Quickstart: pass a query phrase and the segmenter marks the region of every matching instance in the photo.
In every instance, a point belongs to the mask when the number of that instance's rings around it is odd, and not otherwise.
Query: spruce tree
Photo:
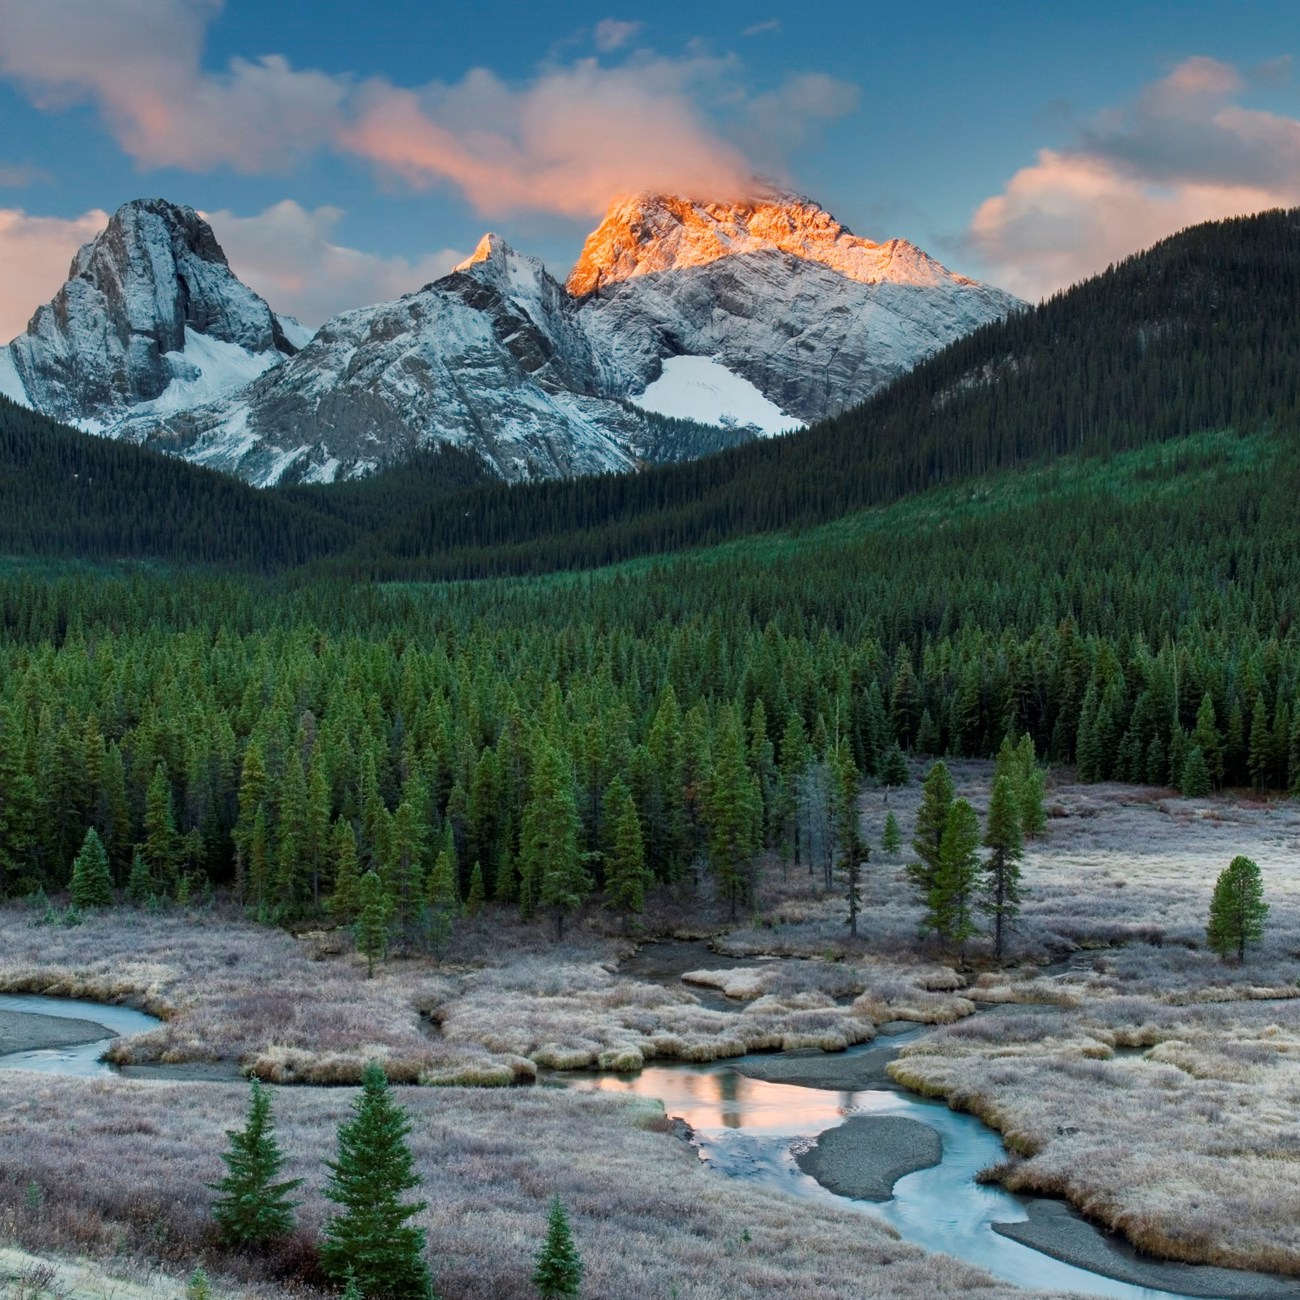
[[[543,1300],[562,1300],[579,1295],[583,1271],[583,1266],[572,1235],[565,1208],[557,1193],[552,1200],[549,1212],[546,1238],[537,1256],[532,1281]]]
[[[155,769],[147,791],[144,819],[145,838],[144,853],[157,880],[168,890],[172,886],[179,863],[180,849],[173,813],[171,786],[164,765],[160,762]]]
[[[521,908],[527,917],[540,905],[554,910],[557,938],[562,938],[564,917],[583,902],[591,886],[578,845],[579,821],[570,759],[554,745],[544,740],[536,753],[530,793],[522,815],[520,841]]]
[[[1012,777],[1008,774],[996,776],[992,786],[984,845],[992,851],[985,864],[984,898],[980,907],[993,918],[995,959],[1002,960],[1004,945],[1004,929],[1014,922],[1019,913],[1020,860],[1023,852],[1019,813]]]
[[[882,834],[881,847],[883,852],[892,855],[899,853],[902,847],[901,832],[897,819],[892,810],[887,814]]]
[[[703,808],[707,837],[709,863],[715,875],[720,892],[728,901],[731,920],[736,920],[740,903],[748,902],[751,891],[750,876],[753,860],[761,848],[761,792],[756,778],[748,767],[743,732],[734,709],[728,708],[723,715],[716,740],[713,767],[705,783]]]
[[[947,765],[940,760],[932,766],[925,779],[921,802],[917,815],[912,846],[919,860],[907,866],[907,872],[922,902],[927,903],[940,869],[942,841],[954,795],[954,787]]]
[[[331,848],[334,864],[334,887],[328,905],[332,914],[344,923],[351,923],[356,917],[360,909],[360,876],[358,868],[358,848],[355,832],[350,821],[341,816],[336,822],[331,833]]]
[[[478,915],[484,908],[486,901],[486,890],[482,866],[479,861],[475,861],[470,874],[469,886],[465,902],[465,908],[467,915],[473,917]]]
[[[138,845],[134,851],[126,891],[128,900],[135,906],[143,906],[154,893],[154,885],[151,871]]]
[[[1218,877],[1211,900],[1207,930],[1207,941],[1212,950],[1223,958],[1235,952],[1239,963],[1244,962],[1246,944],[1259,941],[1269,906],[1263,901],[1262,882],[1259,868],[1253,860],[1239,854]]]
[[[972,910],[980,867],[978,853],[980,839],[978,819],[973,807],[964,799],[958,799],[950,806],[941,846],[939,867],[930,886],[925,927],[935,931],[946,946],[957,949],[964,958],[965,943],[978,932],[974,923]]]
[[[367,978],[373,978],[375,961],[383,958],[387,950],[392,905],[378,874],[371,869],[362,877],[358,889],[359,911],[355,926],[355,937],[358,950],[367,958]]]
[[[426,1239],[424,1230],[408,1222],[425,1209],[425,1202],[405,1203],[402,1195],[421,1186],[406,1139],[412,1127],[410,1119],[392,1099],[383,1070],[373,1062],[365,1067],[361,1090],[352,1107],[352,1118],[339,1127],[337,1159],[326,1164],[331,1174],[324,1194],[342,1209],[326,1223],[320,1254],[325,1275],[341,1282],[351,1277],[367,1300],[428,1300],[433,1291],[425,1257]]]
[[[1200,747],[1193,745],[1187,752],[1182,766],[1179,785],[1183,795],[1189,798],[1202,798],[1210,795],[1212,787],[1210,771]]]
[[[255,1245],[288,1235],[293,1230],[295,1202],[289,1196],[301,1183],[301,1179],[275,1181],[285,1162],[273,1131],[270,1096],[255,1078],[251,1084],[250,1104],[243,1131],[227,1130],[230,1147],[221,1157],[229,1170],[223,1179],[209,1186],[220,1194],[213,1206],[213,1215],[228,1243],[239,1246]]]
[[[880,783],[885,787],[887,800],[889,788],[906,786],[909,782],[910,774],[907,759],[896,742],[886,752],[881,764],[879,776]]]
[[[648,878],[640,820],[629,790],[621,778],[616,777],[606,793],[604,819],[609,842],[604,857],[606,889],[609,905],[626,918],[643,911]]]
[[[91,827],[87,832],[82,847],[73,864],[70,892],[73,906],[80,909],[111,906],[113,902],[112,881],[106,852],[95,828]]]

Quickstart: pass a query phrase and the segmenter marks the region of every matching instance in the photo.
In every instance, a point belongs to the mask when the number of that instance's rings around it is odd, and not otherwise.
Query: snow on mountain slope
[[[631,399],[638,407],[672,418],[692,420],[704,424],[752,426],[765,435],[773,436],[802,426],[803,422],[787,416],[751,383],[711,358],[678,356],[664,360],[660,377],[649,385],[642,394]]]
[[[515,480],[632,469],[653,449],[654,432],[634,409],[617,400],[632,381],[596,350],[577,318],[577,305],[535,259],[520,256],[495,236],[486,236],[473,256],[443,280],[395,302],[344,314],[327,323],[298,355],[253,382],[235,397],[165,418],[149,415],[126,422],[124,434],[263,485],[284,481],[322,481],[366,472],[431,442],[448,442],[477,452],[500,478]],[[752,435],[739,430],[733,442]]]
[[[9,349],[0,349],[0,395],[20,404],[29,405],[26,392]]]
[[[877,245],[852,235],[826,212],[804,199],[784,198],[751,204],[709,205],[673,197],[641,195],[616,205],[588,240],[568,282],[569,291],[582,297],[584,323],[622,369],[653,383],[665,358],[682,354],[711,357],[750,382],[781,410],[806,421],[821,418],[861,401],[941,347],[1022,305],[1012,296],[951,272],[904,240]]]
[[[1004,293],[951,273],[905,240],[878,244],[857,237],[805,198],[776,196],[741,204],[704,204],[672,196],[643,195],[617,203],[589,238],[566,286],[492,234],[450,275],[394,302],[342,314],[313,333],[272,309],[234,276],[208,225],[192,210],[152,199],[126,205],[75,259],[68,283],[0,357],[0,390],[82,428],[145,443],[262,485],[352,477],[401,460],[415,448],[440,442],[466,448],[507,481],[600,472],[698,456],[833,413],[869,395],[942,345],[1019,306]]]
[[[7,353],[22,382],[26,401],[49,416],[107,430],[134,408],[160,400],[171,385],[180,384],[168,408],[178,407],[187,392],[209,395],[245,384],[254,374],[295,351],[267,303],[234,276],[208,224],[191,209],[156,200],[138,200],[119,209],[103,232],[76,254],[67,281],[51,303],[37,309],[26,331],[10,343]],[[205,340],[219,350],[201,347],[194,354],[195,339]]]

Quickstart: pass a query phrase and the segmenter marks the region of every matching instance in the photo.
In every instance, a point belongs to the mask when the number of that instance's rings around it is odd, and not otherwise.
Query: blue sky
[[[785,6],[733,7],[665,0],[648,17],[607,3],[556,5],[224,0],[0,0],[0,334],[9,335],[57,285],[72,251],[118,203],[158,194],[207,211],[237,270],[277,306],[315,322],[332,311],[406,290],[445,270],[489,228],[563,272],[607,201],[626,188],[737,191],[754,173],[777,178],[817,198],[860,235],[909,237],[955,268],[1037,297],[1192,221],[1300,199],[1300,90],[1290,64],[1299,28],[1292,5],[1255,3],[826,3],[799,19]]]

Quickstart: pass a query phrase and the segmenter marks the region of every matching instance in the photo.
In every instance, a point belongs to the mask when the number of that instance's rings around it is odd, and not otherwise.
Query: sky
[[[803,9],[756,0],[745,6],[666,0],[654,5],[402,0],[0,0],[0,340],[13,336],[62,283],[72,256],[124,201],[161,196],[206,214],[237,273],[279,309],[314,326],[338,311],[396,296],[447,272],[490,228],[563,275],[613,198],[640,189],[719,199],[744,197],[761,184],[789,187],[814,198],[861,236],[910,239],[953,268],[1037,300],[1192,222],[1300,202],[1300,81],[1291,63],[1300,41],[1295,3],[1252,0],[1107,3],[913,0],[908,5],[828,1]]]

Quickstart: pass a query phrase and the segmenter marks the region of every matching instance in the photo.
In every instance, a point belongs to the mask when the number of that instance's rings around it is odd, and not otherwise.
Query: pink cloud
[[[742,153],[711,130],[693,104],[692,93],[702,82],[724,87],[735,80],[733,62],[699,55],[679,60],[649,58],[606,69],[590,59],[546,72],[524,87],[511,87],[485,69],[475,69],[456,85],[436,85],[417,92],[374,81],[359,93],[357,121],[340,135],[340,146],[419,187],[448,182],[460,188],[481,214],[494,215],[521,210],[549,211],[574,216],[600,215],[615,195],[638,190],[665,190],[737,198],[753,188],[752,168]]]
[[[1190,224],[1300,204],[1300,120],[1247,108],[1236,101],[1249,82],[1236,68],[1207,58],[1187,60],[1142,93],[1132,106],[1104,113],[1084,131],[1074,149],[1042,150],[1033,164],[1018,171],[999,194],[986,199],[975,212],[968,235],[989,267],[992,279],[1031,300],[1068,285]]]
[[[103,228],[109,218],[105,212],[94,210],[71,220],[32,216],[19,209],[0,209],[0,300],[0,344],[22,332],[35,309],[53,296],[64,282],[76,251]]]
[[[850,110],[857,91],[816,72],[792,77],[767,94],[750,91],[736,58],[714,56],[696,44],[674,58],[631,48],[641,25],[610,17],[589,32],[602,56],[621,51],[617,67],[592,59],[546,64],[526,83],[506,83],[486,69],[473,69],[457,82],[412,88],[295,68],[279,55],[234,59],[216,73],[202,66],[207,27],[223,8],[223,0],[0,0],[0,75],[21,85],[36,104],[52,110],[86,102],[95,106],[120,145],[144,168],[174,166],[200,172],[224,165],[250,174],[284,169],[322,149],[337,149],[367,158],[382,173],[421,188],[443,183],[457,187],[486,215],[525,209],[591,217],[622,192],[647,189],[736,198],[752,188],[753,163],[717,123],[725,118],[737,138],[749,140],[765,173],[784,170],[783,154],[819,123]]]
[[[37,104],[52,109],[86,101],[97,105],[121,146],[144,167],[175,166],[198,172],[223,164],[245,172],[275,170],[326,144],[337,129],[339,108],[348,91],[346,79],[293,69],[283,58],[271,55],[252,62],[234,58],[223,73],[204,72],[200,65],[207,25],[221,10],[221,0],[0,0],[0,72],[24,86]]]

